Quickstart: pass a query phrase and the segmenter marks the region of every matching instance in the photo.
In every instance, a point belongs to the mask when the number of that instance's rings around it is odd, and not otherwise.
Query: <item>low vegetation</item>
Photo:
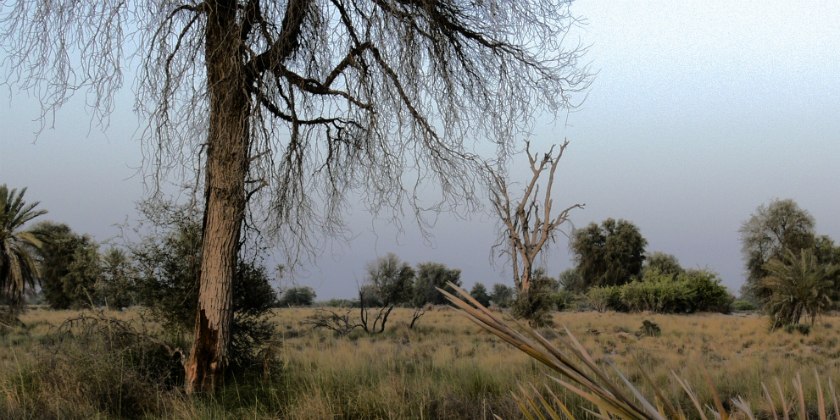
[[[486,332],[449,307],[433,307],[414,329],[407,328],[412,316],[411,308],[395,308],[387,331],[371,336],[358,329],[342,337],[328,330],[314,329],[305,322],[318,308],[275,308],[269,318],[278,331],[259,353],[259,362],[227,380],[225,387],[214,396],[187,399],[177,387],[183,371],[157,339],[161,326],[145,317],[140,309],[106,313],[120,322],[102,324],[96,312],[84,311],[88,318],[81,322],[77,311],[30,310],[22,316],[23,326],[3,327],[0,337],[4,350],[0,359],[0,417],[5,418],[280,418],[303,419],[342,418],[493,418],[522,418],[520,407],[510,395],[534,388],[547,398],[552,392],[578,415],[593,407],[545,376],[551,370]],[[699,402],[714,406],[713,394],[706,385],[706,374],[728,408],[736,396],[750,402],[754,414],[767,417],[771,411],[761,384],[767,385],[775,397],[777,378],[793,414],[798,408],[795,378],[801,374],[807,411],[817,412],[815,369],[819,371],[823,391],[840,380],[840,316],[821,316],[806,336],[797,330],[769,332],[766,318],[757,315],[564,312],[551,314],[556,328],[538,330],[554,344],[561,343],[560,331],[566,326],[600,367],[611,361],[646,396],[654,395],[654,388],[688,411],[693,403],[674,379],[675,375],[693,386]],[[659,327],[660,335],[643,333],[646,325]]]
[[[723,399],[707,371],[703,374],[713,402],[703,402],[689,383],[672,370],[672,383],[678,386],[689,401],[683,402],[665,390],[666,383],[656,383],[649,374],[655,370],[641,371],[641,377],[650,389],[646,390],[629,379],[616,364],[596,360],[567,327],[564,336],[552,341],[538,332],[505,322],[474,299],[464,290],[456,289],[457,296],[444,292],[448,299],[484,330],[495,335],[555,372],[558,376],[548,376],[561,388],[586,401],[592,408],[587,410],[577,401],[573,401],[547,387],[544,392],[533,385],[529,388],[520,386],[520,391],[513,396],[522,414],[527,418],[573,419],[577,418],[670,419],[708,418],[707,414],[716,419],[743,418],[753,420],[761,418],[788,419],[791,413],[802,419],[814,418],[827,419],[829,415],[840,417],[840,406],[832,379],[828,378],[825,392],[819,372],[814,368],[815,393],[806,396],[804,383],[799,373],[793,379],[794,397],[798,405],[786,395],[777,378],[775,382],[777,394],[771,394],[766,384],[761,382],[766,404],[762,411],[755,413],[749,400],[739,396]],[[645,319],[637,337],[659,337],[662,329],[654,322]]]
[[[590,288],[586,295],[587,301],[595,310],[632,311],[638,312],[645,311],[668,313],[719,312],[726,313],[730,311],[734,299],[715,274],[704,270],[690,270],[675,274],[668,274],[653,270],[647,270],[641,278],[619,286],[603,286]]]

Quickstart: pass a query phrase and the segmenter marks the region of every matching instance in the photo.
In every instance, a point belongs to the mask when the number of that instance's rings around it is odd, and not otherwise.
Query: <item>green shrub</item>
[[[634,281],[620,287],[621,291],[620,298],[623,304],[629,311],[673,312],[680,308],[682,299],[690,299],[692,296],[685,296],[686,291],[681,288],[679,284],[669,280],[659,279],[654,280]]]
[[[514,292],[512,288],[508,286],[498,283],[493,285],[492,290],[490,296],[492,304],[501,308],[506,308],[510,307],[513,303],[514,299]]]
[[[142,304],[150,309],[153,316],[162,323],[170,341],[186,348],[189,344],[182,341],[184,336],[194,327],[198,298],[198,279],[200,268],[201,226],[195,214],[185,210],[165,215],[172,219],[162,221],[164,231],[162,236],[149,236],[133,246],[131,250],[141,276],[139,283],[139,296]],[[255,362],[261,344],[270,339],[274,327],[267,319],[270,309],[276,305],[277,296],[269,281],[265,268],[256,262],[240,258],[237,264],[232,287],[232,304],[234,313],[231,328],[230,373],[240,373],[241,369]]]
[[[603,312],[607,310],[623,310],[624,306],[621,299],[621,286],[601,286],[591,288],[586,294],[586,299],[593,309],[599,312]]]
[[[648,311],[660,313],[691,313],[701,311],[708,311],[729,313],[733,298],[714,273],[703,270],[690,270],[675,274],[661,272],[657,270],[646,270],[642,278],[620,286],[594,287],[587,292],[587,300],[593,308],[599,311],[609,310],[624,311]]]
[[[735,299],[732,305],[732,309],[736,311],[753,311],[759,308],[752,302],[748,300],[744,299]]]
[[[283,291],[282,296],[278,301],[278,306],[283,307],[298,307],[311,306],[313,303],[317,293],[310,287],[293,287]]]
[[[707,270],[689,270],[677,277],[678,281],[684,281],[693,293],[694,298],[691,302],[690,308],[690,312],[695,312],[702,311],[728,313],[731,311],[732,305],[734,298],[729,292],[715,273]]]
[[[553,325],[552,315],[553,311],[551,299],[548,293],[532,290],[527,293],[519,293],[511,308],[511,312],[514,317],[527,320],[532,327],[545,327]]]
[[[530,325],[534,327],[553,326],[552,314],[556,308],[556,293],[560,291],[557,281],[546,275],[543,269],[536,269],[532,275],[530,288],[527,293],[518,293],[515,301],[512,307],[512,313],[515,317],[528,320]]]
[[[335,298],[325,301],[316,303],[317,306],[325,307],[342,308],[355,308],[359,307],[359,302],[358,300],[339,298]]]
[[[448,284],[451,283],[460,286],[461,282],[460,277],[461,273],[460,269],[451,269],[443,264],[431,262],[419,263],[414,271],[415,275],[413,279],[413,295],[411,299],[411,304],[416,307],[421,307],[427,304],[440,305],[444,305],[449,304],[444,297],[436,288],[452,291]],[[395,301],[398,304],[403,302]]]
[[[569,291],[565,290],[560,290],[552,293],[550,298],[553,303],[553,306],[559,311],[563,311],[569,309],[574,306],[575,294]]]
[[[484,306],[489,306],[490,304],[491,298],[487,291],[486,287],[481,283],[477,282],[471,290],[470,292],[473,298],[474,298],[480,303]]]

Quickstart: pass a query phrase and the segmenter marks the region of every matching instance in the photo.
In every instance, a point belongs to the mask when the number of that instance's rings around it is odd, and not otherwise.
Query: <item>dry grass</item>
[[[751,402],[755,412],[767,409],[761,383],[770,384],[779,378],[790,398],[794,395],[793,380],[799,372],[808,379],[813,378],[815,368],[825,380],[840,381],[840,317],[835,315],[821,318],[808,335],[778,331],[768,332],[768,318],[755,315],[737,315],[705,314],[685,316],[676,315],[602,314],[560,314],[557,325],[568,325],[570,330],[595,357],[609,357],[635,382],[641,383],[641,370],[645,371],[657,385],[668,390],[674,396],[682,394],[679,386],[671,381],[672,372],[694,385],[702,401],[711,401],[711,392],[704,386],[706,373],[725,401],[739,396]],[[638,329],[644,318],[658,323],[662,330],[662,336],[638,339],[632,333]],[[805,394],[815,394],[816,384],[812,380],[805,380]]]
[[[369,336],[359,330],[340,338],[327,331],[312,330],[303,322],[315,309],[283,309],[273,312],[279,332],[272,346],[278,360],[265,377],[237,379],[216,397],[193,400],[183,398],[177,391],[158,389],[155,403],[149,405],[137,416],[177,418],[281,418],[304,419],[345,418],[493,418],[493,413],[505,418],[521,417],[511,394],[520,392],[519,386],[550,387],[562,400],[579,405],[580,400],[545,377],[548,370],[528,356],[481,329],[455,310],[440,307],[429,312],[413,331],[408,328],[411,310],[395,310],[385,334]],[[762,392],[762,382],[776,394],[774,379],[778,378],[789,403],[796,402],[793,379],[801,372],[807,401],[816,401],[816,383],[813,379],[814,368],[818,370],[825,386],[829,379],[840,384],[840,316],[823,316],[808,335],[768,331],[768,319],[756,316],[706,314],[688,315],[593,313],[556,313],[556,326],[566,326],[599,363],[609,359],[648,395],[650,387],[643,379],[643,372],[669,398],[687,407],[692,403],[673,379],[672,372],[693,385],[702,404],[712,404],[712,393],[704,386],[707,373],[725,402],[739,395],[751,402],[754,412],[766,412],[769,406]],[[36,393],[52,388],[39,386],[31,372],[44,358],[43,341],[62,322],[78,312],[38,310],[28,311],[22,318],[27,328],[5,329],[0,337],[0,415],[27,416],[43,396]],[[66,417],[86,417],[93,414],[108,418],[107,411],[80,395],[73,394],[53,403],[55,412],[74,409]],[[658,323],[663,333],[658,337],[637,337],[635,333],[646,319]],[[112,314],[125,320],[139,320],[137,311]],[[556,331],[540,330],[553,342],[560,338]]]

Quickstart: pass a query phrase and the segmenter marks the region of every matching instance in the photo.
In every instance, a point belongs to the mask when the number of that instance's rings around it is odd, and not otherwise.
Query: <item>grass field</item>
[[[304,322],[316,309],[281,309],[274,312],[278,335],[264,350],[265,363],[250,375],[229,380],[223,391],[216,396],[188,399],[175,387],[148,379],[157,377],[137,368],[137,354],[120,352],[100,342],[59,335],[58,325],[80,313],[31,309],[20,318],[26,326],[3,326],[0,337],[0,418],[269,418],[312,419],[343,418],[419,418],[442,419],[520,417],[511,395],[522,385],[550,386],[559,396],[581,410],[586,406],[546,378],[547,370],[522,353],[480,329],[454,309],[443,307],[429,311],[413,330],[408,328],[410,310],[395,310],[384,334],[370,335],[358,330],[339,338],[329,331],[313,330]],[[761,384],[774,388],[777,378],[790,403],[796,399],[791,380],[801,374],[809,401],[816,401],[816,371],[824,384],[840,382],[840,316],[821,317],[808,335],[780,331],[769,333],[767,319],[756,315],[695,314],[676,315],[570,312],[555,314],[556,330],[540,330],[549,338],[557,337],[559,329],[566,326],[599,361],[612,360],[628,377],[649,393],[650,385],[643,380],[643,371],[670,400],[686,406],[690,403],[671,375],[688,380],[706,404],[713,401],[703,375],[708,375],[723,400],[743,396],[757,413],[768,411]],[[637,336],[644,319],[652,321],[661,327],[661,336]],[[140,310],[108,314],[139,325]],[[141,326],[154,336],[156,325],[148,324]]]

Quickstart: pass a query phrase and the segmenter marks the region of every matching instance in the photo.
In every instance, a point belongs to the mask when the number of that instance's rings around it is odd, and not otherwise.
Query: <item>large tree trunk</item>
[[[227,353],[233,312],[232,303],[232,283],[237,259],[239,236],[245,208],[245,180],[248,169],[248,128],[249,100],[244,86],[243,67],[236,18],[235,1],[227,7],[219,2],[210,2],[207,25],[205,53],[210,110],[210,120],[206,168],[206,203],[204,220],[198,308],[195,325],[195,336],[191,352],[185,367],[187,393],[211,391],[221,383],[228,359]]]

